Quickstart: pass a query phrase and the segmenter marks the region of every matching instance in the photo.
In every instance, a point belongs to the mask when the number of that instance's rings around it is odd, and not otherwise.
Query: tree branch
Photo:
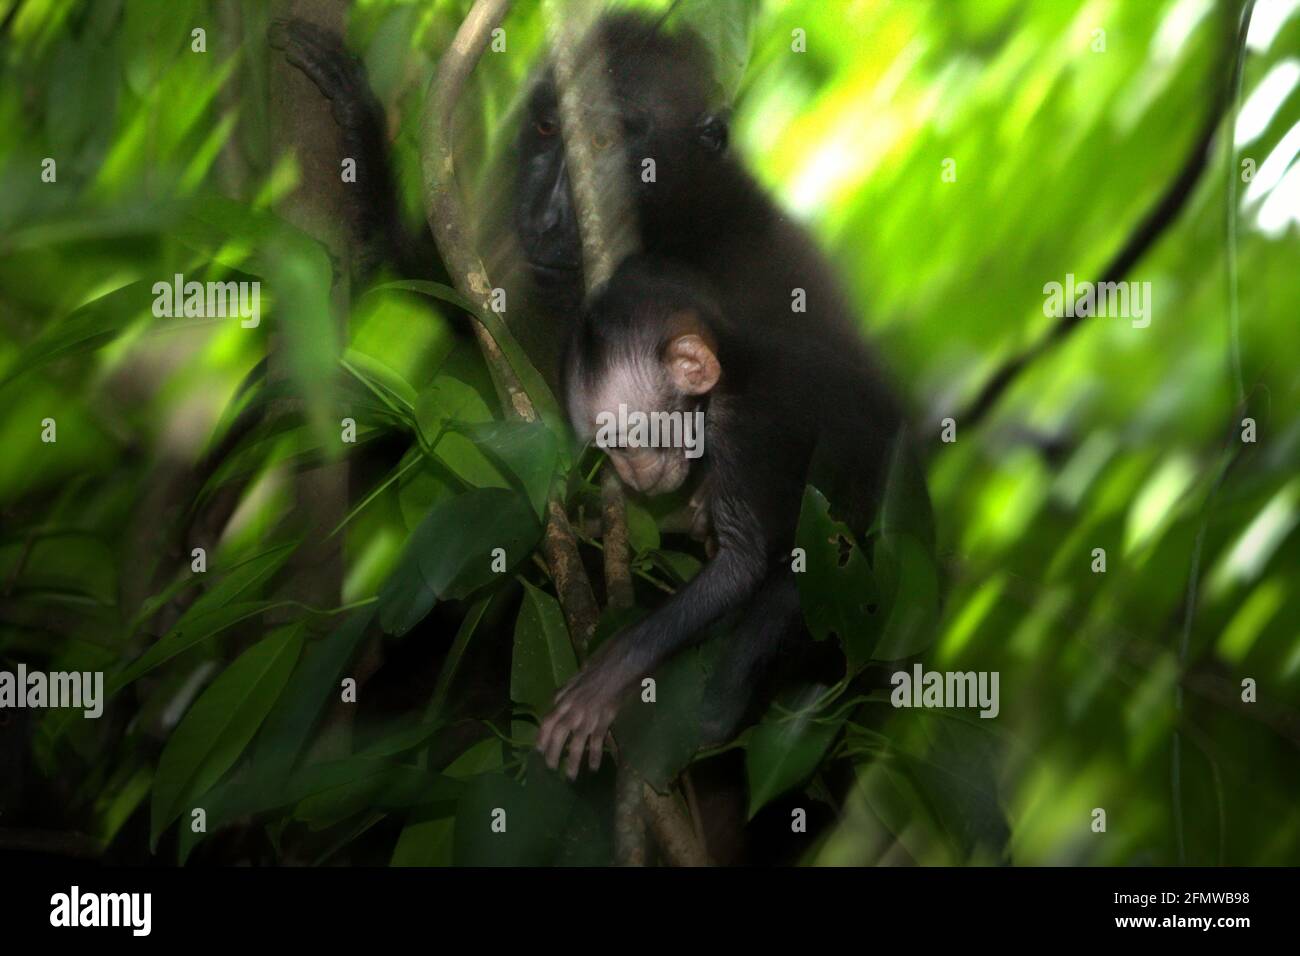
[[[509,8],[509,0],[476,0],[449,48],[442,57],[426,97],[421,132],[421,160],[427,220],[449,274],[458,291],[482,313],[489,310],[492,287],[484,265],[473,244],[456,184],[453,138],[455,108],[471,72]],[[582,654],[599,620],[599,610],[581,562],[574,535],[565,511],[561,487],[558,482],[547,505],[547,522],[542,547],[572,639]],[[476,314],[471,321],[479,345],[508,415],[527,422],[538,421],[537,410],[494,338]]]
[[[608,280],[618,264],[637,247],[637,224],[623,176],[622,135],[605,78],[608,74],[598,39],[591,39],[595,6],[587,0],[570,0],[561,7],[559,0],[547,0],[544,7],[559,98],[559,112],[568,172],[582,240],[584,284],[588,297]],[[681,866],[708,865],[707,851],[673,796],[657,793],[627,762],[620,762],[617,778],[616,835],[618,860],[631,865],[644,865],[644,830],[638,817],[644,815],[666,857]],[[634,603],[624,490],[607,461],[601,479],[604,562],[607,601],[611,607],[630,607]]]
[[[627,520],[626,499],[617,473],[606,464],[601,474],[603,553],[607,603],[610,607],[622,609],[632,607],[634,603],[634,597],[630,558],[631,553]]]
[[[490,306],[491,285],[486,269],[474,246],[456,185],[453,134],[455,108],[471,72],[509,8],[509,0],[476,0],[439,64],[426,98],[421,134],[421,157],[426,214],[440,253],[456,288],[483,314]],[[558,481],[547,506],[547,526],[541,544],[575,648],[581,657],[600,617],[564,506]],[[688,866],[708,858],[696,843],[691,827],[670,797],[664,797],[643,785],[649,820],[667,857]],[[523,421],[537,421],[536,408],[490,333],[476,314],[473,318],[474,331],[508,414]],[[599,274],[594,266],[588,280]]]

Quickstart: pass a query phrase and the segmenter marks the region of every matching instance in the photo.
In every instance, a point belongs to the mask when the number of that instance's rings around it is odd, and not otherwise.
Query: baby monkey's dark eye
[[[534,122],[535,131],[541,136],[546,137],[553,136],[558,130],[558,123],[551,119],[539,119]]]

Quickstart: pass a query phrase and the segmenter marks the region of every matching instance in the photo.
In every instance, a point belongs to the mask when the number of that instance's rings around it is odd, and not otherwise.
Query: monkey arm
[[[537,744],[554,770],[569,741],[566,773],[575,778],[586,750],[592,770],[598,769],[605,737],[626,689],[679,649],[699,639],[705,628],[729,611],[744,605],[758,589],[767,571],[761,553],[723,541],[716,556],[697,575],[657,611],[604,644],[581,671],[558,692],[554,708],[542,722]]]
[[[622,678],[623,687],[644,676],[680,649],[699,639],[706,628],[727,613],[742,606],[751,599],[766,575],[767,569],[761,555],[735,545],[721,544],[717,553],[696,576],[653,613],[609,642],[597,656],[602,659],[612,657],[616,661],[607,666]]]

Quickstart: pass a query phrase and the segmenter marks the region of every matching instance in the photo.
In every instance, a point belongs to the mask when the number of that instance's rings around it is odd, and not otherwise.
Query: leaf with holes
[[[873,648],[884,624],[880,593],[865,556],[848,526],[832,517],[827,499],[810,484],[805,490],[795,544],[806,553],[807,570],[795,574],[805,622],[816,639],[823,640],[834,638],[840,641],[852,672],[859,670],[871,660]]]

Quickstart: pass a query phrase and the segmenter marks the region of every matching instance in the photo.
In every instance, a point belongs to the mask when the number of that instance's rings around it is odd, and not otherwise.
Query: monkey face
[[[719,380],[720,366],[712,349],[699,333],[675,334],[661,349],[627,348],[617,349],[617,358],[601,357],[602,367],[595,376],[571,375],[568,398],[571,418],[582,435],[606,451],[622,480],[633,489],[652,496],[673,492],[687,480],[692,462],[704,455],[704,398]]]
[[[639,362],[626,354],[621,361],[611,362],[587,387],[570,390],[569,399],[571,419],[582,436],[605,450],[624,483],[635,490],[650,496],[669,493],[681,486],[689,475],[691,460],[685,438],[695,447],[698,430],[694,416],[694,403],[682,400],[662,364],[643,356]]]
[[[691,191],[704,165],[727,150],[728,131],[727,113],[714,107],[717,91],[708,50],[693,32],[665,33],[637,17],[605,16],[588,42],[598,47],[594,55],[581,54],[578,61],[589,66],[605,65],[600,81],[607,87],[608,107],[590,110],[585,120],[596,182],[626,187],[644,215],[664,203],[692,208]],[[581,241],[568,172],[558,93],[550,70],[532,90],[518,136],[518,170],[514,205],[516,229],[525,258],[538,285],[562,299],[583,286]]]

